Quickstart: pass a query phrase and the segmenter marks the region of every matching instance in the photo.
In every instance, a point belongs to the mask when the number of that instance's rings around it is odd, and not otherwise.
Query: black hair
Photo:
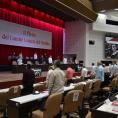
[[[31,64],[27,64],[27,69],[31,69]]]
[[[54,66],[59,67],[60,67],[60,61],[59,60],[55,60],[54,62]]]

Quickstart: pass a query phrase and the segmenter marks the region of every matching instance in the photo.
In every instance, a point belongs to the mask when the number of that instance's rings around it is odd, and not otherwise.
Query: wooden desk
[[[113,110],[114,106],[111,104],[114,102],[112,102],[107,99],[108,100],[106,100],[102,103],[101,103],[92,109],[92,114],[93,118],[118,118],[118,112],[114,111]],[[117,97],[118,100],[118,92],[117,95],[114,97]],[[117,107],[118,107],[118,106],[117,105]]]
[[[32,110],[35,105],[36,104],[41,100],[47,97],[48,97],[49,93],[48,95],[48,91],[44,91],[38,94],[32,94],[28,95],[15,98],[9,100],[8,103],[8,118],[29,118],[28,113],[32,111]],[[75,88],[73,87],[75,86],[71,85],[67,87],[64,87],[64,92],[66,92]]]

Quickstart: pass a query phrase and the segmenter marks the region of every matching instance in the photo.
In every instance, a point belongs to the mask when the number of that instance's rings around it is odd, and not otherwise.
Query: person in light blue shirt
[[[96,79],[100,79],[103,83],[104,81],[104,69],[101,63],[99,62],[97,63],[96,74]]]
[[[91,73],[91,77],[94,78],[95,78],[97,66],[93,63],[92,64]]]

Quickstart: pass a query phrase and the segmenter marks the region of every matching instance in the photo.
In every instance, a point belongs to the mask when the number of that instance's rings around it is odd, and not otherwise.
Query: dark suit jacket
[[[28,69],[23,73],[23,77],[22,82],[23,86],[22,95],[30,94],[33,93],[33,87],[35,76],[34,71],[30,69]]]

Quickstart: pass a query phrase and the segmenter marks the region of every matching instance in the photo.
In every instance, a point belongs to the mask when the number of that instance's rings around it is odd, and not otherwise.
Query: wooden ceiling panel
[[[112,10],[110,9],[118,8],[118,0],[92,0],[93,5],[93,9],[97,12],[104,10]]]
[[[69,14],[76,19],[80,19],[79,18],[87,22],[92,22],[96,20],[97,16],[97,14],[92,10],[90,10],[92,9],[87,7],[89,6],[84,6],[86,5],[81,2],[83,1],[75,0],[40,0],[43,2],[47,4],[57,8],[59,10],[67,14]]]
[[[44,11],[44,12],[57,17],[64,20],[65,21],[69,21],[81,19],[85,21],[86,22],[90,23],[96,20],[97,16],[97,15],[92,9],[92,8],[91,4],[89,0],[14,0],[22,4],[24,4],[38,10]]]

